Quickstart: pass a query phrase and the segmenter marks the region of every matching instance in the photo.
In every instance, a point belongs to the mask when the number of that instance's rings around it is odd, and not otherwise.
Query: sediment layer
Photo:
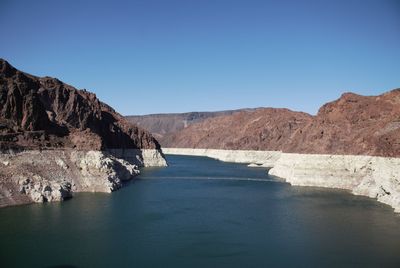
[[[168,154],[193,155],[211,157],[222,161],[242,163],[252,163],[272,168],[267,172],[271,175],[279,177],[283,179],[292,185],[336,188],[348,190],[353,194],[366,196],[377,199],[380,202],[390,205],[396,212],[400,212],[400,158],[383,157],[356,155],[335,155],[282,153],[278,151],[225,150],[203,149],[171,148],[164,148],[163,153]]]

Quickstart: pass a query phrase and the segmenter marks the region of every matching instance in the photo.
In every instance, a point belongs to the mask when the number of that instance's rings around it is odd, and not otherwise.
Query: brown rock
[[[95,94],[82,90],[78,90],[54,78],[48,77],[38,77],[21,72],[10,65],[7,61],[0,59],[0,149],[15,148],[29,149],[48,148],[73,148],[85,150],[100,150],[110,148],[159,148],[159,144],[150,133],[131,124],[107,105],[98,100]]]
[[[160,140],[164,147],[191,148],[236,149],[263,150],[277,150],[292,153],[340,154],[400,157],[400,89],[396,89],[378,96],[362,96],[351,93],[345,93],[337,100],[323,105],[315,117],[301,112],[295,112],[285,109],[276,109],[268,108],[249,111],[241,111],[228,115],[205,119],[201,122],[193,124],[183,130],[167,135]]]
[[[283,149],[288,152],[309,153],[336,154],[370,155],[383,156],[400,156],[400,90],[396,89],[378,96],[362,96],[351,93],[345,93],[338,100],[328,103],[321,107],[318,113],[311,122],[301,129]]]
[[[179,131],[195,123],[201,122],[208,118],[225,115],[230,115],[239,111],[252,110],[256,109],[244,109],[242,110],[231,110],[212,112],[199,112],[177,113],[157,114],[153,114],[137,116],[127,116],[125,117],[128,121],[137,125],[149,131],[156,137],[160,140],[165,136],[167,136],[172,133]]]
[[[230,115],[216,117],[205,120],[202,122],[194,124],[183,130],[171,135],[165,137],[162,141],[164,147],[201,148],[230,149],[265,150],[280,150],[293,136],[299,128],[303,127],[310,121],[312,117],[306,113],[296,112],[285,109],[264,108],[251,111],[240,111]]]

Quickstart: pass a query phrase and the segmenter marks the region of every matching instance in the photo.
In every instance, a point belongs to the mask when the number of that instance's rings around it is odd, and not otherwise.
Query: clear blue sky
[[[215,110],[262,106],[283,107],[315,113],[320,105],[336,98],[346,91],[369,95],[378,94],[400,86],[400,0],[291,1],[243,0],[196,0],[87,1],[61,0],[41,1],[0,0],[0,22],[1,30],[0,55],[18,68],[33,74],[54,76],[78,88],[85,88],[96,93],[101,100],[110,104],[122,114],[136,114]]]

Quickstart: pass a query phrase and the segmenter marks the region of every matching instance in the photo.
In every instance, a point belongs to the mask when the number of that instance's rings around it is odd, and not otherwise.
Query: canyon
[[[48,77],[37,77],[18,70],[9,64],[6,60],[0,59],[0,207],[4,206],[38,202],[60,201],[72,197],[73,192],[111,192],[121,187],[124,181],[130,180],[140,172],[138,167],[147,166],[165,166],[166,162],[156,139],[148,132],[128,122],[112,108],[98,99],[96,95],[86,90],[79,90],[54,78]]]
[[[355,194],[369,196],[394,208],[396,212],[400,211],[400,89],[395,89],[377,96],[363,96],[352,93],[345,93],[336,100],[323,105],[316,115],[280,108],[263,108],[245,109],[216,112],[195,112],[179,114],[160,114],[124,117],[87,90],[79,90],[55,78],[34,76],[20,71],[1,58],[0,68],[0,207],[37,202],[61,201],[72,197],[74,192],[112,192],[122,187],[128,181],[140,173],[140,167],[167,166],[164,154],[176,154],[206,156],[224,161],[250,164],[249,166],[266,168],[271,176],[282,179],[293,185],[338,188],[347,190]]]
[[[377,96],[363,96],[352,93],[345,93],[338,99],[323,105],[315,116],[286,109],[264,108],[253,110],[238,111],[228,115],[223,115],[205,119],[180,130],[164,136],[162,142],[164,153],[171,154],[194,155],[212,157],[223,161],[245,163],[255,166],[267,167],[269,174],[283,179],[293,185],[338,188],[348,190],[355,194],[369,196],[393,207],[396,212],[400,211],[400,89],[395,89]]]

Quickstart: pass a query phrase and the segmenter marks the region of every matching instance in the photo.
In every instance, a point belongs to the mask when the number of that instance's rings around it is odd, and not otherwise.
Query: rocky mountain
[[[295,135],[296,131],[307,124],[311,120],[311,116],[305,113],[295,112],[285,109],[264,108],[253,111],[243,111],[237,112],[231,115],[220,116],[207,119],[199,123],[194,124],[176,133],[166,136],[163,141],[165,147],[200,148],[228,149],[237,150],[235,149],[262,150],[279,150],[289,140]]]
[[[275,109],[269,108],[252,111],[243,111],[229,115],[220,116],[213,118],[209,118],[163,138],[163,147],[192,148],[235,149],[264,150],[277,150],[294,153],[339,154],[386,156],[400,156],[400,89],[396,89],[378,96],[362,96],[351,93],[345,93],[337,100],[323,105],[315,117],[301,112],[295,112],[285,109]]]
[[[195,123],[198,123],[208,118],[212,118],[217,116],[226,115],[230,115],[236,112],[241,111],[245,111],[256,110],[254,109],[243,109],[239,110],[230,110],[214,112],[196,112],[180,113],[158,114],[153,114],[137,116],[127,116],[125,117],[128,121],[137,125],[151,132],[160,142],[162,145],[163,137],[181,130]]]
[[[101,150],[113,148],[159,148],[159,144],[150,133],[130,123],[110,107],[99,100],[96,95],[85,90],[79,90],[62,82],[55,78],[47,77],[38,77],[19,71],[12,66],[6,61],[0,58],[0,149],[15,148],[27,149],[66,148],[73,148],[83,150]]]
[[[0,58],[0,207],[35,202],[59,201],[72,197],[74,192],[112,192],[123,186],[123,182],[131,179],[139,173],[139,166],[165,166],[166,162],[160,150],[160,145],[149,132],[130,123],[106,104],[97,99],[96,95],[85,90],[79,90],[52,77],[37,77],[17,70],[6,61]]]
[[[293,137],[283,149],[288,152],[307,153],[338,154],[346,154],[400,157],[400,89],[395,89],[378,96],[363,96],[352,93],[345,93],[337,100],[326,104],[321,107],[317,115]]]

